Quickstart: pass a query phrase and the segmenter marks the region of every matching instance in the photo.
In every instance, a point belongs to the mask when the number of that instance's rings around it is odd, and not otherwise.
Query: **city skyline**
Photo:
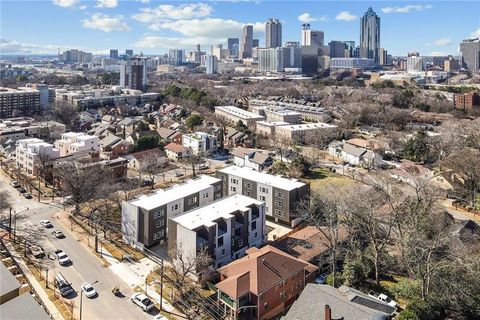
[[[428,2],[424,1],[410,2],[390,1],[356,2],[304,1],[300,2],[284,1],[216,1],[195,2],[149,1],[145,0],[131,1],[102,0],[94,1],[66,0],[48,1],[10,1],[2,2],[0,51],[2,55],[19,54],[52,54],[72,48],[76,48],[98,54],[108,54],[110,49],[126,50],[132,48],[136,53],[157,54],[168,52],[169,48],[192,50],[198,42],[205,48],[217,43],[225,44],[228,37],[240,37],[243,25],[254,24],[253,38],[260,38],[260,47],[265,45],[265,22],[270,18],[279,19],[283,27],[282,41],[300,41],[301,23],[310,23],[312,30],[325,31],[325,44],[333,40],[359,42],[360,28],[359,19],[371,5],[382,21],[380,46],[393,55],[405,56],[409,51],[418,51],[423,55],[458,55],[459,42],[473,36],[480,36],[480,26],[477,18],[480,11],[480,4],[472,1],[458,2]],[[451,15],[452,10],[462,7],[462,15]],[[24,19],[16,19],[20,13]],[[422,33],[417,29],[422,25]]]

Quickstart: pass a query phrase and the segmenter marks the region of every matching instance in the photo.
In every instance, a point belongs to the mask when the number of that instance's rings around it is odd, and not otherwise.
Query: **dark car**
[[[28,191],[24,188],[22,187],[18,189],[19,193],[25,193]]]
[[[142,183],[142,187],[147,186],[152,186],[154,184],[153,181],[149,180],[143,180]]]
[[[33,198],[31,194],[27,192],[22,194],[24,195],[23,196],[27,199],[32,199]]]

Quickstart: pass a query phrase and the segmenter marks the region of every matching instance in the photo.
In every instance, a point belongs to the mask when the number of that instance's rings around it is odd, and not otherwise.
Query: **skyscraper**
[[[341,58],[345,57],[345,52],[346,46],[344,42],[340,41],[331,41],[329,44],[330,58]]]
[[[355,41],[342,41],[344,42],[346,46],[348,51],[349,51],[349,57],[354,57],[355,45]]]
[[[388,52],[384,48],[380,48],[379,56],[380,62],[379,60],[379,64],[383,66],[388,64],[387,61]]]
[[[239,39],[237,38],[228,38],[227,41],[228,48],[230,57],[238,57],[239,41]]]
[[[207,55],[205,58],[206,74],[216,74],[218,70],[218,61],[217,56],[213,55]]]
[[[174,49],[170,49],[169,52],[169,58],[173,60],[173,64],[176,66],[178,66],[182,65],[185,60],[184,56],[185,58],[184,50]]]
[[[323,46],[324,42],[324,32],[322,31],[311,30],[310,25],[311,24],[302,24],[301,41],[301,46]]]
[[[259,39],[253,39],[252,46],[252,48],[255,48],[260,46]]]
[[[253,25],[244,25],[243,30],[242,37],[240,43],[240,53],[239,58],[243,59],[244,58],[250,58],[252,57],[253,37]]]
[[[284,69],[284,57],[283,48],[258,48],[258,64],[260,72],[282,72]]]
[[[147,72],[146,59],[139,58],[137,59],[133,59],[123,62],[120,66],[120,86],[124,88],[139,90],[145,91],[147,83]]]
[[[466,39],[460,43],[460,50],[462,54],[462,58],[464,66],[469,70],[473,72],[480,71],[480,38],[474,39]]]
[[[265,47],[268,48],[277,48],[282,46],[282,25],[278,19],[275,19],[269,18],[265,25]]]
[[[131,49],[126,49],[125,52],[126,55],[130,57],[133,57],[133,50]]]
[[[118,50],[116,49],[110,49],[110,58],[113,59],[118,59]]]
[[[380,40],[380,19],[370,6],[366,13],[361,17],[360,24],[360,57],[373,59],[376,65],[379,65],[380,59],[379,60]]]

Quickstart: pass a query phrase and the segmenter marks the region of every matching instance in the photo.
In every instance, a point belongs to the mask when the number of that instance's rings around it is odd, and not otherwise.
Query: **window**
[[[231,178],[231,183],[236,184],[238,184],[238,179]]]
[[[287,281],[285,278],[282,282],[281,286],[284,287],[282,286],[286,286],[287,282]]]
[[[259,196],[259,200],[264,201],[265,201],[266,197],[265,199],[265,196]]]
[[[164,220],[160,220],[156,221],[156,228],[160,228],[164,226]]]
[[[246,183],[245,185],[245,189],[248,190],[252,190],[252,184],[250,183]]]
[[[229,189],[233,192],[236,192],[236,187],[232,187]]]
[[[251,230],[256,230],[256,221],[253,221],[251,224]]]
[[[276,206],[278,207],[282,207],[283,203],[283,202],[279,200],[277,201],[276,202]]]
[[[281,218],[285,217],[285,214],[282,210],[278,209],[276,210],[275,211],[275,215],[279,217],[283,217]]]
[[[281,192],[277,192],[276,195],[278,198],[283,199],[283,193]]]
[[[220,236],[218,239],[218,247],[222,247],[224,244],[224,240],[223,236]]]
[[[172,205],[172,212],[174,210],[178,210],[179,206],[178,204],[174,204],[176,205]]]
[[[286,299],[287,295],[286,291],[282,291],[281,293],[280,291],[280,299],[282,300]]]
[[[255,238],[257,238],[258,234],[258,232],[255,232],[254,235]]]
[[[163,238],[164,234],[164,231],[162,230],[153,234],[153,240],[155,241],[160,239]]]
[[[222,185],[218,184],[214,186],[214,191],[216,192],[221,190],[221,186]]]
[[[239,239],[238,244],[239,247],[243,247],[243,239]]]
[[[195,197],[197,196],[193,197],[187,200],[187,204],[190,205],[197,203],[197,197]]]
[[[209,197],[208,191],[207,193],[204,193],[203,196],[204,199]]]
[[[163,218],[164,214],[164,210],[163,209],[158,211],[157,211],[153,213],[153,219],[156,220],[160,218]]]
[[[221,198],[222,196],[222,194],[215,194],[214,199],[216,200]]]
[[[224,255],[225,255],[225,249],[222,249],[221,254]]]
[[[268,309],[268,304],[266,301],[264,304],[264,309]]]

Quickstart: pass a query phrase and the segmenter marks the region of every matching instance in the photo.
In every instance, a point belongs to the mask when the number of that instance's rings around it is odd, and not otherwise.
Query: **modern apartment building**
[[[206,75],[207,74],[216,74],[218,71],[218,60],[217,56],[213,55],[207,55],[205,58]]]
[[[238,57],[239,51],[239,39],[237,38],[228,38],[227,40],[227,44],[229,52],[229,56],[232,57]]]
[[[275,133],[277,137],[282,138],[293,143],[297,143],[299,144],[307,142],[312,138],[319,134],[332,136],[332,138],[336,136],[337,126],[335,125],[320,122],[318,123],[310,123],[296,124],[280,125],[275,128]]]
[[[284,52],[283,48],[258,48],[257,52],[258,56],[258,64],[259,68],[258,68],[260,72],[267,72],[276,73],[284,71]]]
[[[417,52],[416,54],[412,54],[407,57],[407,72],[418,72],[425,71],[425,62],[423,57],[421,57]]]
[[[361,58],[334,58],[330,59],[330,68],[332,71],[346,69],[350,69],[369,70],[374,68],[376,64],[374,60],[375,59]]]
[[[277,48],[282,47],[282,25],[279,19],[275,19],[269,18],[265,25],[265,47],[268,48]]]
[[[168,244],[169,252],[176,250],[181,250],[184,257],[195,257],[200,250],[205,250],[214,258],[214,266],[218,268],[245,255],[247,249],[253,247],[260,247],[266,242],[265,231],[265,203],[246,196],[236,194],[190,211],[178,217],[170,219],[168,223]]]
[[[246,167],[229,166],[216,171],[216,176],[222,180],[222,190],[224,196],[235,194],[242,194],[265,202],[265,210],[267,218],[293,227],[302,220],[296,216],[296,209],[301,201],[305,199],[309,194],[309,185],[294,179],[289,179],[261,172],[255,171]]]
[[[191,149],[193,154],[196,155],[203,154],[207,155],[211,153],[217,149],[217,137],[213,135],[203,132],[196,132],[189,134],[184,134],[182,138],[182,143],[184,147]]]
[[[46,160],[51,160],[55,159],[59,157],[59,151],[55,149],[53,145],[46,142],[40,139],[36,138],[29,139],[18,140],[16,144],[16,167],[20,170],[29,175],[36,175],[39,161]]]
[[[138,58],[140,59],[133,59],[123,62],[120,66],[120,87],[125,88],[139,90],[143,91],[146,89],[147,81],[147,70],[146,59]]]
[[[379,55],[380,49],[380,19],[371,7],[369,7],[366,13],[361,17],[360,22],[360,58],[366,58],[374,60],[375,65],[379,65],[380,59]]]
[[[460,50],[462,54],[463,63],[465,68],[473,72],[477,72],[480,71],[480,38],[470,39],[463,40],[460,44]]]
[[[41,109],[40,102],[40,91],[29,88],[13,89],[0,87],[0,119],[4,119],[14,117],[18,117],[31,116],[40,113]]]
[[[209,176],[203,175],[195,179],[188,180],[181,184],[175,185],[169,188],[156,190],[154,194],[141,196],[131,201],[122,203],[122,228],[123,238],[126,243],[139,248],[148,247],[155,245],[167,238],[167,222],[169,218],[173,218],[179,216],[188,211],[207,204],[222,197],[222,184],[220,179]]]
[[[324,44],[324,32],[322,31],[311,30],[310,24],[306,23],[307,24],[302,24],[301,39],[301,46],[323,46]]]
[[[265,116],[259,115],[234,106],[215,106],[215,116],[220,118],[232,124],[236,124],[240,120],[246,125],[250,127],[254,127],[256,122],[257,121],[261,121],[265,120]]]
[[[252,57],[253,39],[253,25],[245,25],[243,28],[242,36],[240,40],[240,47],[239,58],[241,59],[250,58]]]
[[[69,132],[62,134],[61,139],[55,141],[55,148],[59,150],[60,156],[61,157],[72,155],[95,153],[99,152],[101,147],[99,137],[94,135],[90,135],[83,133],[72,132]]]
[[[474,107],[480,106],[480,97],[478,93],[474,92],[468,92],[470,93],[466,93],[454,94],[453,98],[454,104],[454,108],[462,110],[471,109]]]

